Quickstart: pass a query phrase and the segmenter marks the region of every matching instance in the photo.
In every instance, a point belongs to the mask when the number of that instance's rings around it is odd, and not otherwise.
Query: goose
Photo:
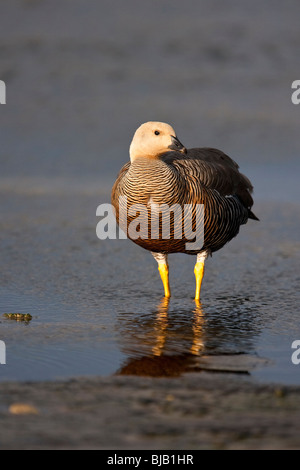
[[[197,256],[194,272],[196,281],[195,300],[199,301],[206,259],[239,234],[240,226],[247,223],[248,219],[259,220],[251,210],[253,203],[252,193],[254,188],[248,178],[240,172],[238,164],[223,152],[217,149],[208,147],[187,149],[179,140],[173,127],[167,123],[151,121],[143,124],[137,129],[130,145],[130,161],[122,167],[113,186],[111,199],[115,212],[117,222],[133,242],[150,251],[157,262],[166,298],[170,298],[171,294],[169,275],[168,255],[172,253],[184,253]],[[188,224],[182,214],[190,216],[190,231],[187,235],[185,228]],[[196,242],[197,224],[203,228],[199,232],[200,241]],[[164,221],[170,232],[164,237],[163,228]],[[155,226],[157,230],[153,234],[151,230]],[[155,214],[157,223],[153,222]]]

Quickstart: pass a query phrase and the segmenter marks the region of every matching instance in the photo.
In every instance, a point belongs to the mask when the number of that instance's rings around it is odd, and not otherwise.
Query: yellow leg
[[[195,300],[200,300],[200,294],[201,286],[204,274],[204,262],[197,262],[194,270],[196,281],[196,287]]]
[[[160,273],[161,278],[163,283],[165,295],[165,297],[171,297],[170,287],[169,282],[169,269],[167,264],[159,264],[158,268]]]

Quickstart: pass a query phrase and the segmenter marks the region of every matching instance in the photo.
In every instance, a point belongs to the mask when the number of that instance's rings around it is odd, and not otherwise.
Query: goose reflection
[[[166,341],[166,337],[168,325],[168,311],[170,302],[170,298],[164,297],[161,301],[158,306],[158,310],[156,318],[156,322],[154,328],[156,338],[156,342],[152,349],[153,355],[158,357],[162,355]]]
[[[158,306],[155,326],[154,327],[156,342],[153,347],[152,350],[154,356],[163,356],[167,336],[168,324],[168,312],[169,308],[170,300],[169,298],[164,297],[161,301]],[[190,348],[190,353],[194,355],[199,355],[200,351],[204,348],[202,323],[204,322],[204,317],[201,302],[197,300],[195,300],[196,307],[194,311],[192,330],[193,328],[193,339],[192,344]]]
[[[204,329],[205,319],[203,310],[202,305],[200,301],[196,299],[195,302],[195,307],[193,319],[193,343],[190,350],[191,354],[196,355],[200,355],[200,353],[204,351],[205,347],[204,338]]]
[[[200,300],[195,302],[195,307],[193,311],[193,319],[190,325],[191,331],[184,339],[182,330],[186,330],[185,321],[174,324],[169,317],[169,313],[170,299],[164,297],[158,304],[153,323],[149,322],[144,322],[144,328],[139,341],[142,350],[147,344],[149,350],[148,354],[131,357],[121,369],[116,373],[119,375],[131,375],[154,376],[158,377],[167,376],[178,376],[185,372],[197,369],[194,363],[194,356],[199,356],[204,349],[203,326],[205,318]],[[185,352],[178,353],[176,344],[179,340],[182,348],[184,342],[188,346]],[[131,340],[136,336],[133,333]],[[177,334],[173,334],[177,328]],[[169,339],[171,344],[167,344]]]
[[[214,305],[204,305],[199,301],[193,300],[193,304],[188,309],[184,301],[184,308],[180,308],[180,301],[176,301],[171,311],[170,306],[173,301],[164,297],[154,310],[149,310],[149,305],[144,303],[140,306],[134,305],[135,312],[126,313],[120,312],[116,326],[121,349],[127,358],[122,367],[115,373],[119,375],[135,375],[161,377],[179,376],[187,372],[209,370],[227,372],[229,367],[230,372],[248,373],[248,359],[255,349],[255,339],[260,332],[262,315],[257,305],[248,298],[238,297],[222,297],[214,299]]]

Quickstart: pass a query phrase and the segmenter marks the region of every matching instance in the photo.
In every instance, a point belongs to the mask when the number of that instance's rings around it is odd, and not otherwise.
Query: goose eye
[[[160,135],[160,132],[156,130],[154,133],[156,134],[154,135]]]

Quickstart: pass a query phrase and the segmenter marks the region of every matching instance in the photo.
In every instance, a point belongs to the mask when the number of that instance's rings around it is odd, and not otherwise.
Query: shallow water
[[[0,340],[5,341],[7,365],[0,365],[0,380],[51,380],[81,375],[134,374],[175,376],[188,371],[214,370],[243,374],[250,379],[300,384],[300,366],[293,365],[291,343],[300,337],[299,314],[300,217],[299,192],[299,108],[291,103],[291,82],[298,78],[297,60],[299,48],[299,2],[290,0],[289,8],[277,1],[271,12],[263,2],[252,2],[251,11],[233,0],[225,10],[222,2],[171,2],[168,8],[162,3],[150,8],[134,0],[118,3],[119,9],[106,2],[72,2],[72,12],[64,0],[54,9],[51,1],[35,2],[10,0],[4,4],[1,19],[0,76],[7,84],[7,105],[0,107],[1,151],[0,195],[1,199],[0,238],[1,260],[0,285]],[[168,306],[163,302],[161,285],[156,264],[150,254],[126,240],[99,241],[96,236],[96,207],[110,200],[109,192],[118,171],[127,160],[129,143],[137,126],[150,118],[170,122],[177,130],[179,138],[187,146],[212,146],[220,148],[236,159],[255,187],[255,211],[261,222],[249,221],[238,237],[207,261],[201,304],[194,303],[194,257],[179,255],[170,257],[172,297]],[[27,323],[4,318],[3,313],[30,313],[33,319]],[[154,39],[152,33],[154,20],[157,26]]]
[[[32,314],[32,320],[27,323],[1,317],[1,339],[5,341],[7,350],[7,364],[0,367],[1,379],[30,380],[54,379],[81,375],[134,374],[161,376],[176,376],[188,371],[215,370],[240,373],[265,381],[289,383],[300,383],[300,368],[291,363],[292,341],[300,338],[299,317],[299,219],[300,206],[294,202],[260,201],[258,193],[255,211],[260,218],[260,222],[249,221],[242,229],[238,237],[207,261],[201,304],[196,304],[193,299],[194,287],[194,256],[170,255],[170,278],[173,295],[168,304],[162,297],[162,288],[156,264],[151,255],[127,240],[98,240],[95,231],[97,220],[95,210],[99,202],[109,201],[109,195],[94,191],[92,181],[87,192],[75,184],[55,185],[53,190],[41,182],[38,198],[32,186],[22,187],[12,192],[7,200],[7,212],[1,223],[2,271],[0,314],[12,312]],[[34,188],[40,187],[37,179]]]

